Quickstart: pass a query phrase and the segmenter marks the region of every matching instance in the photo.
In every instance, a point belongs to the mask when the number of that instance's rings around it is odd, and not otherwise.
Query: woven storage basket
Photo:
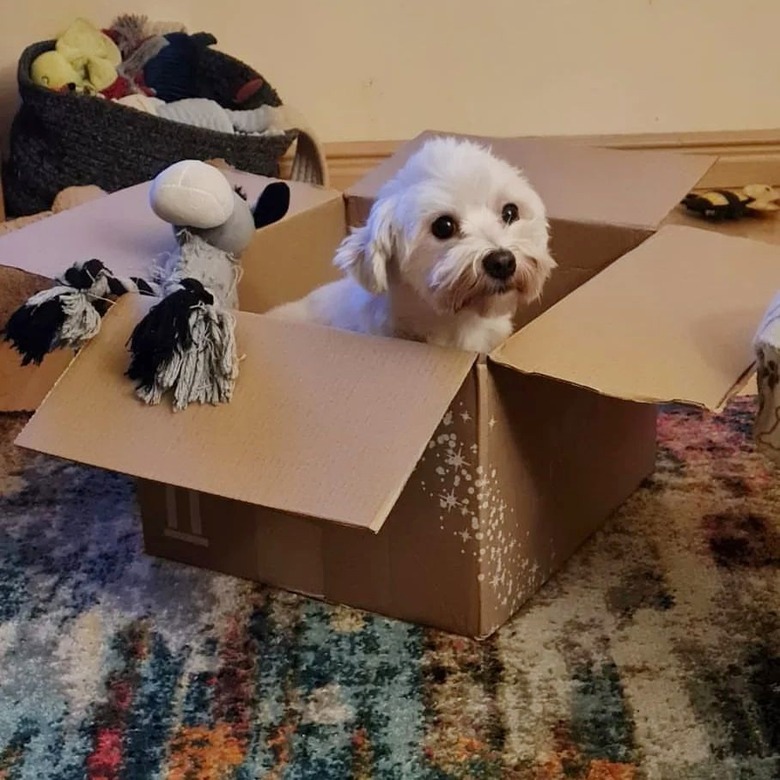
[[[49,209],[57,193],[68,186],[93,184],[111,192],[153,179],[164,168],[181,159],[221,159],[240,170],[267,176],[278,176],[281,159],[295,141],[296,150],[291,177],[317,184],[327,184],[327,169],[321,147],[309,128],[294,126],[279,135],[255,136],[217,132],[167,120],[102,98],[67,92],[55,92],[32,83],[29,66],[38,55],[55,47],[55,40],[39,42],[26,48],[19,60],[17,77],[21,103],[10,132],[10,155],[2,175],[7,216],[23,216]],[[210,98],[224,107],[233,107],[232,98],[244,83],[262,77],[246,64],[215,49],[201,48],[195,69],[201,97]],[[251,104],[280,106],[282,101],[266,80]]]

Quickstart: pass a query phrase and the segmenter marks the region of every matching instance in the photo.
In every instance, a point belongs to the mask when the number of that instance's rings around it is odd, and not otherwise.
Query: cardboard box
[[[245,358],[232,404],[172,413],[169,406],[147,407],[137,401],[125,377],[127,337],[150,301],[127,296],[105,317],[102,333],[66,370],[17,441],[24,447],[136,476],[147,552],[462,634],[485,638],[510,618],[654,469],[656,404],[675,400],[718,410],[752,373],[754,330],[780,281],[780,251],[775,247],[693,228],[657,226],[714,161],[654,153],[597,150],[538,141],[496,141],[495,149],[525,169],[549,206],[559,270],[534,318],[489,356],[272,320],[261,312],[335,276],[329,259],[345,230],[345,211],[353,224],[363,219],[378,185],[421,139],[417,139],[342,198],[338,193],[297,186],[291,215],[259,232],[245,256],[237,337]],[[40,272],[34,261],[52,241],[57,244],[56,269],[87,252],[114,266],[144,262],[172,239],[148,212],[145,185],[104,199],[98,221],[92,205],[61,216],[59,228],[26,227],[12,249],[0,239],[0,259]],[[256,179],[247,190],[257,192],[265,182]]]

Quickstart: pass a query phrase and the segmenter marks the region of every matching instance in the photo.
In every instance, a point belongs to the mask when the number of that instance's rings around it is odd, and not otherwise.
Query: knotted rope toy
[[[268,184],[251,208],[242,189],[233,188],[222,172],[205,162],[185,160],[168,167],[155,178],[150,191],[150,206],[156,215],[173,226],[177,249],[150,269],[149,279],[116,277],[98,258],[75,264],[49,289],[35,294],[12,314],[2,335],[21,354],[23,365],[41,362],[47,353],[63,347],[78,350],[99,333],[102,315],[117,298],[131,292],[160,298],[135,327],[128,342],[130,361],[126,376],[135,382],[137,396],[148,404],[159,404],[166,392],[172,392],[174,410],[185,409],[192,402],[216,404],[230,401],[238,372],[234,310],[238,308],[238,284],[241,273],[241,257],[257,229],[281,220],[289,210],[290,188],[284,181]]]
[[[55,286],[41,291],[32,296],[12,314],[4,330],[4,338],[22,355],[22,365],[40,364],[46,354],[60,348],[80,349],[100,331],[101,318],[112,301],[128,292],[135,292],[144,295],[155,295],[159,290],[158,286],[139,278],[118,278],[97,258],[82,263],[75,264],[56,280]]]

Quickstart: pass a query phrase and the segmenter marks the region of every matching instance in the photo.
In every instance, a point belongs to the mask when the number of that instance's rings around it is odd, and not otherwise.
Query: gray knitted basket
[[[31,82],[30,65],[40,53],[53,49],[56,41],[50,40],[27,46],[19,60],[17,76],[21,105],[12,124],[10,136],[10,156],[2,172],[6,211],[9,217],[24,216],[49,209],[58,193],[68,186],[93,184],[111,192],[153,179],[162,169],[182,159],[222,159],[237,169],[265,176],[279,176],[279,161],[297,140],[296,153],[292,177],[318,184],[328,183],[324,155],[310,131],[294,127],[279,135],[253,136],[225,133],[193,127],[148,114],[111,101],[69,92],[54,92]],[[226,108],[237,107],[231,102],[238,89],[248,81],[262,77],[245,63],[216,50],[204,46],[199,52],[196,68],[200,97],[210,98]],[[264,79],[262,88],[254,97],[251,107],[262,105],[281,106],[280,97]]]

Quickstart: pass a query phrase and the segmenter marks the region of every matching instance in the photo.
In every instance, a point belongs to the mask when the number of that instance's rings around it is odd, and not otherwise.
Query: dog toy
[[[100,93],[109,88],[117,79],[117,68],[122,61],[120,50],[110,37],[82,18],[77,18],[56,41],[54,49],[40,54],[31,64],[30,75],[33,82],[53,90],[72,89],[79,92]]]
[[[780,194],[771,185],[757,184],[752,184],[744,187],[743,192],[750,200],[747,206],[748,210],[752,212],[772,212],[780,210],[780,204],[777,203],[780,199]]]
[[[158,403],[169,389],[174,393],[174,408],[181,409],[191,402],[221,403],[230,399],[237,374],[238,363],[234,335],[235,320],[231,310],[238,308],[237,288],[240,270],[240,257],[256,230],[283,217],[289,206],[289,187],[280,181],[265,188],[252,210],[242,191],[233,189],[219,170],[205,163],[185,161],[173,165],[155,179],[150,198],[152,209],[162,219],[174,225],[179,251],[170,257],[163,272],[163,297],[136,327],[130,339],[131,361],[127,376],[136,382],[138,395],[148,403]]]
[[[780,210],[780,206],[777,202],[780,196],[771,186],[758,184],[745,186],[741,191],[718,189],[700,193],[690,192],[680,203],[689,211],[705,219],[713,221],[736,220],[751,215],[758,215]]]
[[[95,59],[105,60],[115,67],[119,65],[122,58],[120,50],[110,37],[83,18],[77,18],[56,41],[55,48],[69,61],[78,65],[82,60]]]
[[[40,364],[47,353],[60,348],[79,349],[99,332],[101,318],[112,298],[133,291],[143,294],[154,294],[154,289],[142,279],[134,278],[121,279],[117,277],[97,258],[76,264],[55,280],[55,286],[36,293],[11,315],[4,331],[4,338],[22,355],[22,365]]]
[[[241,270],[240,259],[256,230],[281,219],[289,208],[289,186],[283,182],[269,183],[251,208],[242,190],[233,188],[219,169],[201,161],[185,160],[168,167],[155,178],[150,193],[150,206],[158,217],[173,226],[177,249],[150,269],[149,279],[116,277],[98,258],[73,265],[52,288],[35,294],[10,316],[3,337],[22,355],[22,364],[40,363],[48,352],[61,348],[79,349],[98,335],[103,314],[114,300],[130,292],[160,298],[135,327],[128,342],[130,361],[126,376],[135,383],[137,397],[149,404],[158,404],[166,393],[172,392],[174,410],[182,410],[194,402],[215,404],[230,401],[238,372],[233,309],[239,308],[237,288]]]
[[[157,98],[144,95],[135,94],[119,97],[115,102],[168,120],[219,132],[231,134],[260,135],[282,134],[286,130],[280,120],[284,120],[282,108],[265,105],[252,109],[242,110],[225,109],[214,100],[203,98],[186,98],[167,103]]]
[[[66,89],[82,92],[87,90],[88,85],[84,74],[78,72],[73,66],[61,53],[54,50],[50,50],[39,55],[31,64],[30,75],[33,83],[55,91]]]
[[[143,77],[145,85],[154,91],[155,96],[167,102],[199,96],[198,74],[198,63],[202,50],[217,43],[217,39],[211,34],[202,32],[191,35],[183,32],[171,32],[164,36],[165,43],[154,56],[147,61],[143,68]]]
[[[109,28],[103,31],[117,44],[124,62],[147,41],[159,38],[165,43],[163,36],[173,32],[186,32],[186,28],[182,23],[160,21],[153,22],[144,14],[121,14],[114,19]]]
[[[122,55],[122,62],[117,68],[119,76],[118,83],[110,90],[102,93],[106,98],[115,99],[134,94],[156,95],[165,101],[172,101],[174,95],[190,97],[198,94],[195,68],[199,54],[198,48],[215,44],[217,39],[203,32],[190,37],[183,24],[168,22],[151,22],[145,15],[125,14],[117,17],[105,32],[117,45]]]

